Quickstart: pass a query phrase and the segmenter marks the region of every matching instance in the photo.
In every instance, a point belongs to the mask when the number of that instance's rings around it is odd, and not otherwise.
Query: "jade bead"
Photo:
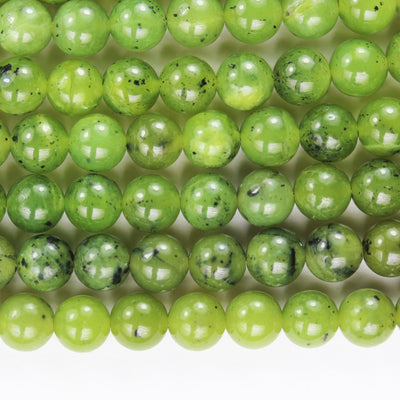
[[[272,71],[268,63],[263,59],[254,54],[248,53],[240,53],[231,56],[224,60],[217,73],[217,87],[218,93],[224,103],[233,108],[239,110],[251,110],[263,104],[271,96],[274,86],[274,81]]]
[[[132,251],[129,264],[130,271],[135,281],[144,289],[151,292],[163,292],[173,290],[182,282],[186,275],[188,270],[188,256],[186,251],[177,239],[171,236],[163,234],[152,234],[143,238],[137,243]]]
[[[85,295],[81,295],[68,298],[59,307],[54,316],[54,331],[60,342],[67,348],[73,351],[80,352],[87,352],[92,351],[102,345],[108,336],[110,331],[110,316],[108,311],[100,301],[93,297]]]
[[[47,46],[51,38],[52,26],[52,20],[49,11],[38,0],[10,0],[0,8],[0,44],[6,51],[19,56],[29,56],[38,53]]]
[[[297,105],[304,105],[314,103],[322,98],[327,92],[331,83],[331,75],[329,65],[327,61],[323,55],[317,51],[310,48],[301,47],[290,50],[281,56],[275,64],[274,71],[275,89],[282,98],[289,103]]]
[[[162,39],[166,31],[167,24],[166,19],[165,12],[157,1],[153,0],[120,0],[114,7],[110,16],[110,28],[112,36],[119,45],[126,49],[133,51],[146,51],[156,46]]]
[[[242,216],[253,225],[257,226],[266,227],[278,224],[284,221],[290,214],[294,205],[294,198],[292,186],[286,176],[279,172],[271,169],[256,170],[252,172],[243,179],[238,191],[238,208]]]
[[[287,301],[283,310],[283,328],[287,336],[291,341],[300,346],[310,348],[318,347],[327,343],[335,334],[339,325],[339,315],[338,310],[335,304],[326,294],[313,290],[308,290],[297,293]]]
[[[70,154],[75,163],[80,167],[86,170],[94,172],[99,172],[109,170],[116,166],[122,159],[125,153],[126,147],[126,138],[125,133],[118,121],[104,114],[91,114],[80,119],[72,128],[70,132]]]
[[[340,216],[347,208],[350,202],[352,193],[350,182],[346,174],[341,170],[329,164],[321,164],[312,165],[304,169],[297,178],[294,187],[294,193],[296,204],[299,209],[305,216],[314,220],[321,221],[331,220]]]
[[[4,123],[0,121],[0,165],[2,165],[8,157],[11,147],[11,136],[9,131],[7,127]]]
[[[128,275],[129,271],[129,252],[123,242],[117,238],[106,234],[99,234],[88,237],[80,243],[75,253],[74,268],[76,274],[79,280],[87,287],[94,290],[109,290],[117,287],[124,282]]]
[[[45,99],[47,90],[47,79],[46,75],[42,69],[38,64],[27,58],[21,57],[13,57],[0,62],[0,111],[10,114],[19,115],[33,111],[39,107]]]
[[[236,192],[231,182],[222,176],[214,173],[202,173],[191,178],[184,186],[181,193],[181,209],[183,214],[186,219],[193,227],[203,230],[214,230],[222,227],[229,223],[233,217],[237,209],[237,199]]]
[[[158,97],[160,89],[160,84],[156,72],[148,63],[136,58],[119,59],[107,69],[104,78],[104,99],[108,106],[114,111],[121,114],[131,116],[135,116],[143,114],[153,106]]]
[[[363,257],[363,248],[360,240],[356,233],[349,227],[341,224],[334,223],[318,227],[308,237],[305,248],[306,262],[309,269],[316,277],[324,281],[331,282],[337,282],[345,280],[354,274],[361,264]]]
[[[223,9],[220,0],[172,0],[168,7],[167,16],[168,30],[176,41],[181,44],[188,47],[201,47],[206,46],[214,42],[219,36],[224,25],[224,18]]]
[[[180,211],[180,200],[179,193],[174,184],[165,178],[159,175],[150,174],[141,176],[130,182],[124,192],[122,202],[122,209],[125,217],[130,224],[135,228],[144,232],[156,232],[164,230],[174,223]]]
[[[26,293],[20,293],[10,297],[1,304],[0,311],[0,336],[5,344],[16,350],[27,351],[35,350],[43,346],[49,340],[53,333],[53,312],[50,306],[42,299],[34,295]]]
[[[0,221],[2,220],[6,212],[7,206],[7,199],[6,194],[3,187],[0,184]]]
[[[299,146],[299,129],[296,122],[288,112],[282,109],[274,107],[267,107],[258,110],[249,115],[242,124],[241,131],[241,143],[242,149],[248,159],[264,167],[279,166],[288,162],[295,154]]]
[[[333,104],[323,104],[315,107],[308,112],[304,117],[300,125],[300,143],[309,156],[321,162],[333,162],[343,160],[353,152],[357,143],[358,137],[357,123],[352,114],[339,105]]]
[[[358,167],[353,176],[351,182],[352,194],[354,202],[360,210],[369,215],[379,217],[387,217],[395,213],[400,210],[400,169],[392,161],[381,159],[375,159],[367,162]]]
[[[65,211],[71,223],[79,229],[89,232],[99,232],[110,227],[116,222],[120,215],[122,210],[122,194],[117,184],[112,180],[104,176],[97,174],[89,174],[81,177],[72,182],[65,195]]]
[[[54,227],[62,217],[64,210],[64,196],[62,191],[56,183],[47,177],[42,175],[28,175],[15,182],[8,193],[7,210],[9,216],[12,222],[19,228],[27,232],[35,233],[44,232]]]
[[[215,73],[208,63],[194,56],[183,56],[172,61],[164,67],[161,73],[160,78],[161,83],[160,92],[161,97],[165,104],[173,110],[177,112],[194,114],[204,110],[210,104],[214,97],[217,89]]]
[[[48,172],[53,170],[62,164],[68,153],[70,143],[68,134],[64,126],[55,118],[49,115],[43,114],[34,114],[24,119],[13,129],[12,134],[11,152],[16,162],[30,172],[37,173]]]
[[[145,293],[133,293],[125,296],[118,300],[111,312],[111,332],[120,344],[132,350],[146,350],[151,348],[158,344],[163,338],[168,328],[168,318],[166,310],[163,304],[150,295]]]
[[[78,116],[90,113],[97,107],[103,95],[102,78],[96,67],[85,60],[69,59],[57,65],[52,71],[49,77],[48,84],[48,98],[53,107],[58,111],[69,116]]]
[[[387,51],[387,55],[388,65],[390,73],[394,79],[400,82],[400,33],[399,33],[394,36],[389,44]],[[400,4],[399,6],[399,11],[400,9]]]
[[[191,293],[183,296],[174,302],[170,310],[168,319],[169,325],[169,330],[173,338],[178,344],[187,349],[194,350],[204,350],[210,348],[218,342],[222,335],[225,329],[225,314],[223,308],[215,298],[207,294],[201,293]]]
[[[330,66],[333,82],[337,89],[350,96],[358,97],[371,95],[377,91],[384,83],[388,72],[388,63],[385,55],[378,45],[368,40],[355,38],[345,41],[338,46],[333,53],[330,62]]]
[[[245,254],[240,244],[233,238],[224,234],[214,234],[203,238],[196,242],[191,251],[189,259],[189,268],[191,276],[198,285],[204,289],[211,291],[219,291],[228,290],[241,281],[246,269],[246,259]]]
[[[197,114],[190,118],[186,123],[183,130],[183,149],[187,157],[194,165],[205,168],[219,168],[224,166],[234,159],[238,152],[240,147],[240,134],[235,122],[228,116],[220,111],[212,110],[208,110]]]
[[[294,233],[280,228],[270,228],[262,231],[252,238],[247,248],[247,266],[250,273],[257,281],[267,286],[278,287],[290,284],[297,278],[303,269],[305,262],[305,251],[302,243]]]
[[[396,325],[395,318],[396,310],[391,300],[380,291],[372,289],[360,289],[355,291],[345,298],[339,309],[339,322],[342,332],[347,339],[353,343],[360,346],[367,347],[375,346],[382,343],[390,337]]]
[[[276,34],[282,22],[282,8],[280,0],[227,0],[224,9],[224,17],[226,26],[230,33],[237,39],[245,43],[254,44],[260,43],[266,41]]]
[[[17,268],[16,259],[16,253],[14,248],[8,240],[1,236],[0,237],[0,289],[4,288],[11,280],[15,274]]]
[[[150,113],[138,117],[130,126],[127,133],[127,151],[132,160],[142,168],[153,169],[159,169],[168,167],[177,160],[182,151],[182,133],[180,127],[171,119],[166,115]]]

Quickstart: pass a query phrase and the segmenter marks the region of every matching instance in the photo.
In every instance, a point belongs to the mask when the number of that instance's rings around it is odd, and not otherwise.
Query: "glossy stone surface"
[[[49,292],[60,288],[70,279],[73,269],[74,256],[68,244],[57,237],[50,235],[38,235],[30,238],[24,242],[17,256],[17,267],[18,273],[22,280],[28,287],[41,292]]]
[[[308,237],[305,248],[306,260],[307,265],[311,272],[318,278],[324,281],[331,282],[337,282],[345,280],[355,273],[359,267],[363,258],[363,250],[361,242],[356,233],[349,227],[342,224],[332,223],[334,224],[323,225],[315,229]]]
[[[15,273],[17,268],[16,261],[16,254],[15,250],[13,246],[7,239],[0,235],[0,289],[4,288],[10,282],[13,277]]]
[[[55,118],[49,115],[43,114],[35,114],[27,117],[18,123],[12,131],[12,135],[11,152],[16,162],[24,168],[33,173],[40,173],[52,171],[63,163],[68,153],[70,143],[68,134],[64,126]]]
[[[132,226],[140,231],[149,232],[156,232],[164,230],[174,223],[180,211],[180,200],[179,193],[174,184],[165,178],[159,175],[150,174],[141,176],[131,181],[123,193],[122,208],[125,217]]]
[[[263,58],[251,53],[239,53],[231,56],[224,60],[219,69],[217,75],[217,87],[218,93],[224,103],[232,108],[240,110],[251,110],[261,105],[271,96],[274,86],[274,81],[272,71],[269,65]]]
[[[387,57],[389,70],[393,78],[400,82],[400,33],[398,33],[398,34],[394,36],[389,44],[387,51]],[[400,4],[399,6],[399,11],[400,9]]]
[[[295,154],[299,146],[299,129],[296,122],[288,112],[282,109],[274,107],[267,107],[258,110],[249,115],[242,124],[241,131],[241,147],[246,156],[252,161],[264,167],[279,166],[288,162]]]
[[[220,228],[224,226],[230,222],[236,212],[237,206],[236,192],[231,182],[222,176],[214,173],[203,173],[195,176],[188,181],[184,186],[181,193],[181,209],[184,216],[193,227],[203,230],[212,230]]]
[[[12,185],[8,193],[8,203],[7,212],[12,222],[19,228],[27,232],[37,233],[47,231],[56,225],[62,216],[64,211],[64,196],[58,185],[47,177],[42,175],[29,175],[22,178]]]
[[[2,186],[0,184],[0,221],[2,220],[6,212],[7,205],[7,201],[6,194]]]
[[[333,219],[338,217],[345,211],[349,204],[351,199],[351,187],[350,182],[346,174],[341,170],[329,164],[321,164],[312,165],[304,169],[297,178],[294,187],[294,192],[296,204],[300,211],[309,218],[319,221],[324,221]]]
[[[120,216],[122,209],[122,194],[117,184],[112,180],[104,176],[97,174],[89,174],[81,177],[72,182],[65,195],[65,211],[71,223],[79,229],[89,232],[99,232],[108,228],[114,224]]]
[[[165,66],[161,73],[160,78],[161,83],[160,92],[161,97],[166,105],[176,112],[193,114],[204,110],[210,104],[214,97],[217,89],[215,73],[208,63],[194,56],[183,56],[173,60]]]
[[[240,134],[235,122],[227,115],[219,111],[213,110],[208,110],[197,114],[190,118],[186,123],[183,130],[183,149],[187,157],[194,165],[205,168],[219,168],[224,166],[234,159],[240,148]]]
[[[109,290],[117,287],[124,282],[128,275],[129,269],[129,251],[123,242],[116,237],[106,234],[97,234],[89,237],[79,244],[75,252],[74,269],[79,280],[87,287],[94,290]]]
[[[297,345],[308,348],[318,347],[327,343],[335,334],[338,328],[339,322],[338,310],[335,304],[326,294],[313,290],[307,290],[298,293],[293,296],[287,301],[283,310],[283,328],[288,338]]]
[[[163,234],[152,234],[143,238],[137,243],[132,251],[129,264],[130,271],[135,281],[144,289],[151,292],[163,292],[173,290],[182,282],[186,275],[188,270],[188,256],[186,251],[179,241],[175,238],[171,236]]]
[[[305,262],[305,252],[302,243],[294,233],[280,228],[270,228],[262,231],[251,239],[247,248],[247,266],[250,273],[257,281],[267,286],[278,287],[290,284],[297,278],[303,269]]]
[[[210,348],[218,342],[225,329],[225,314],[223,308],[215,298],[207,294],[201,293],[191,293],[181,297],[175,301],[170,310],[168,319],[169,325],[169,330],[173,338],[178,344],[187,349],[194,350],[204,350]]]
[[[153,347],[163,339],[168,327],[168,318],[166,310],[163,304],[150,295],[145,293],[134,293],[125,296],[118,300],[111,313],[111,332],[119,343],[128,348],[134,350],[146,350]]]
[[[367,162],[358,167],[353,176],[351,182],[351,186],[353,199],[358,208],[365,213],[372,216],[385,217],[392,215],[400,209],[400,170],[392,161],[381,159],[374,159]]]
[[[358,136],[357,124],[352,114],[339,105],[333,104],[323,104],[315,107],[308,112],[304,117],[300,125],[300,143],[308,155],[321,162],[333,162],[342,160],[351,154],[357,144]]]
[[[1,166],[8,157],[10,151],[11,145],[11,136],[9,131],[6,125],[1,121],[0,122],[0,164]]]
[[[329,65],[327,61],[323,55],[317,51],[310,48],[300,47],[288,51],[279,58],[275,65],[274,70],[275,89],[284,100],[292,104],[301,105],[310,104],[314,103],[323,97],[328,91],[331,81],[331,75]]]
[[[279,172],[271,169],[256,170],[252,172],[243,179],[238,191],[238,208],[242,216],[253,225],[266,227],[278,224],[285,220],[291,212],[294,205],[294,198],[292,186],[286,176]]]

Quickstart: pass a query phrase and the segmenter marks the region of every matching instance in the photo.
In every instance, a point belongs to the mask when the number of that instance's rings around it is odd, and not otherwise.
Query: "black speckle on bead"
[[[378,301],[380,301],[380,298],[376,295],[374,295],[374,298]]]
[[[258,186],[257,187],[249,190],[248,189],[247,196],[252,197],[253,197],[260,193],[259,192],[261,188],[262,187]]]

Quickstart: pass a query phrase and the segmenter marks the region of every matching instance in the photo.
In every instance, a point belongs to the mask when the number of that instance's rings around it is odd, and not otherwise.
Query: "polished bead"
[[[15,273],[17,268],[16,259],[16,253],[14,248],[12,244],[4,237],[0,236],[0,289],[3,289],[10,282],[13,277]]]
[[[0,221],[2,220],[6,212],[7,206],[7,199],[6,194],[3,187],[0,184]]]
[[[389,44],[387,51],[387,58],[388,62],[389,70],[393,78],[400,82],[400,32],[393,37],[393,38]],[[400,9],[400,4],[399,6],[399,11]]]
[[[0,165],[2,165],[8,157],[10,151],[11,145],[11,136],[9,131],[6,125],[1,121],[0,122]]]

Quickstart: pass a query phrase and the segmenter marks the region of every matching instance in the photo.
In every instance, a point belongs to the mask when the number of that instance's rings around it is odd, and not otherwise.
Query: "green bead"
[[[224,103],[233,108],[239,110],[251,110],[261,105],[271,96],[274,86],[274,81],[272,71],[270,67],[266,61],[254,54],[248,53],[240,53],[231,56],[224,60],[219,69],[217,75],[217,87],[218,93]]]
[[[10,151],[11,145],[11,136],[7,127],[4,123],[0,121],[0,165],[2,165],[8,157]]]
[[[77,165],[82,168],[89,171],[98,172],[109,170],[116,166],[122,159],[125,153],[126,147],[126,140],[125,133],[118,121],[104,114],[91,114],[80,119],[72,128],[70,132],[70,153],[72,158]]]
[[[224,18],[223,9],[220,0],[172,0],[169,5],[167,13],[168,30],[176,41],[181,44],[188,47],[201,47],[206,46],[214,42],[219,36],[224,25]]]
[[[194,165],[205,168],[219,168],[225,166],[235,157],[239,150],[240,146],[240,134],[235,122],[229,116],[219,111],[213,110],[209,110],[197,114],[190,118],[186,123],[183,130],[183,148],[187,157]]]
[[[3,187],[0,184],[0,221],[2,220],[6,212],[7,206],[7,199],[6,194]]]
[[[106,234],[99,234],[88,237],[80,243],[75,253],[74,268],[76,274],[79,280],[87,287],[94,290],[109,290],[117,287],[124,282],[128,275],[129,271],[129,252],[123,242],[117,238]]]
[[[179,193],[174,184],[165,178],[159,175],[150,174],[141,176],[130,182],[123,195],[122,208],[125,217],[132,226],[140,231],[149,232],[156,232],[164,230],[174,223],[180,211],[180,200]]]
[[[372,289],[360,289],[355,291],[345,298],[340,307],[339,312],[339,322],[342,332],[347,339],[353,343],[360,346],[367,347],[375,346],[387,340],[392,333],[396,325],[395,318],[396,309],[390,299],[380,291]]]
[[[226,311],[226,329],[233,340],[240,345],[247,348],[254,349],[265,347],[274,341],[279,334],[282,328],[282,312],[277,302],[269,295],[263,292],[247,291],[236,296],[229,305]]]
[[[47,79],[46,75],[42,69],[38,64],[27,58],[21,57],[13,57],[0,62],[0,111],[11,114],[18,115],[24,114],[33,111],[39,107],[45,99],[47,90]]]
[[[269,228],[261,232],[252,238],[247,248],[247,266],[250,273],[257,281],[267,286],[278,287],[290,284],[297,278],[303,269],[305,262],[305,253],[303,245],[297,236],[292,232],[279,228]]]
[[[37,235],[25,241],[20,250],[17,257],[17,267],[18,273],[24,283],[32,289],[42,292],[47,292],[59,289],[69,280],[73,271],[73,266],[74,256],[68,244],[57,237],[50,235]]]
[[[67,0],[40,0],[43,2],[50,4],[60,4],[65,2]]]
[[[345,41],[338,46],[333,53],[330,62],[330,66],[333,82],[337,89],[350,96],[367,96],[376,92],[385,82],[388,70],[388,63],[384,53],[376,44],[368,40],[355,38]]]
[[[245,43],[254,44],[263,42],[269,39],[277,33],[282,21],[282,9],[280,0],[227,0],[224,9],[224,16],[226,27],[235,38]]]
[[[218,342],[225,329],[225,314],[223,308],[215,298],[207,294],[201,293],[191,293],[183,296],[174,302],[170,310],[168,319],[169,325],[169,330],[173,338],[178,344],[187,349],[194,350],[204,350],[210,348]]]
[[[279,172],[271,169],[256,170],[252,172],[243,179],[238,191],[238,208],[242,216],[253,225],[266,227],[278,224],[284,221],[290,214],[294,205],[294,198],[292,186],[286,176]]]
[[[127,149],[128,153],[134,162],[143,168],[152,169],[159,169],[168,167],[177,160],[182,151],[182,133],[180,127],[171,119],[167,116],[159,114],[149,113],[138,117],[130,126],[127,133]]]
[[[165,12],[157,1],[153,0],[120,0],[114,7],[110,16],[110,27],[112,36],[119,45],[126,49],[133,51],[146,51],[156,46],[162,39],[166,31],[166,19]]]
[[[90,113],[95,109],[100,102],[103,93],[102,78],[96,67],[86,61],[75,59],[69,59],[57,65],[52,71],[49,77],[48,84],[48,97],[51,104],[57,111],[70,116],[78,116]]]
[[[300,346],[310,348],[318,347],[327,343],[335,334],[339,325],[339,317],[338,310],[335,304],[326,294],[313,290],[308,290],[297,293],[287,301],[283,310],[283,328],[287,336],[291,341]]]
[[[163,339],[168,327],[168,318],[166,310],[163,304],[150,295],[143,293],[134,293],[122,297],[114,306],[111,313],[111,332],[119,343],[128,348],[134,350],[146,350],[151,348],[158,344]]]
[[[246,156],[252,161],[264,167],[279,166],[288,162],[295,154],[299,146],[299,129],[296,122],[288,112],[282,109],[273,107],[267,107],[258,110],[249,115],[245,120],[241,128],[241,143],[242,149]]]
[[[100,51],[105,45],[108,39],[110,31],[108,21],[108,16],[101,6],[92,0],[70,0],[59,8],[53,19],[53,37],[56,44],[64,53],[74,57],[85,57],[93,55]]]
[[[20,293],[10,297],[1,304],[0,311],[0,336],[5,344],[16,350],[29,351],[35,350],[41,347],[49,340],[53,333],[53,312],[50,306],[43,300],[35,295],[24,293]]]
[[[316,277],[324,281],[331,282],[337,282],[345,280],[354,274],[361,264],[363,257],[363,250],[361,242],[358,236],[350,227],[341,224],[333,223],[318,227],[308,237],[305,248],[307,266]]]
[[[36,173],[48,172],[53,170],[62,164],[68,153],[70,143],[68,133],[62,124],[55,118],[49,115],[43,114],[34,114],[24,119],[13,129],[12,134],[11,152],[16,162],[24,168],[31,172]]]
[[[182,282],[186,275],[188,270],[188,256],[186,251],[177,239],[171,236],[163,234],[152,234],[143,238],[137,243],[132,251],[129,265],[130,271],[135,281],[144,289],[151,292],[163,292],[173,290]]]
[[[16,259],[16,253],[14,247],[4,237],[0,236],[0,289],[3,289],[10,282],[13,277],[15,273],[17,268]]]
[[[160,92],[161,97],[165,104],[173,110],[177,112],[193,114],[204,110],[210,104],[214,97],[217,89],[215,73],[208,63],[194,56],[184,56],[171,61],[166,65],[161,73],[160,78],[161,83]]]
[[[181,193],[181,209],[183,214],[186,219],[193,227],[203,230],[212,230],[220,228],[224,226],[230,222],[236,212],[237,206],[236,192],[231,182],[222,176],[214,173],[203,173],[195,176],[188,181],[184,186]]]
[[[0,44],[6,51],[19,56],[29,56],[38,53],[47,46],[51,38],[52,26],[51,16],[46,7],[36,0],[10,0],[0,8]]]
[[[122,194],[117,184],[112,180],[104,176],[97,174],[89,174],[81,177],[72,182],[65,195],[65,211],[71,223],[79,229],[89,232],[99,232],[110,227],[116,222],[120,215],[122,210]]]
[[[144,113],[152,107],[158,98],[160,87],[159,80],[155,71],[148,63],[136,58],[119,59],[107,69],[104,78],[104,99],[108,106],[114,111],[121,114],[131,116],[136,116]]]
[[[308,155],[321,162],[333,162],[343,160],[352,153],[357,143],[358,135],[357,124],[352,114],[339,105],[331,104],[323,104],[315,107],[308,112],[304,117],[300,125],[300,143]]]
[[[190,273],[195,282],[204,289],[211,291],[221,291],[230,289],[235,285],[241,281],[246,269],[246,258],[243,250],[240,244],[233,238],[224,234],[214,234],[203,238],[196,242],[191,251],[189,259],[189,267]]]
[[[62,344],[67,348],[73,351],[80,352],[88,352],[94,350],[103,344],[110,332],[110,316],[108,311],[102,303],[94,297],[83,295],[67,298],[59,307],[55,314],[54,321],[54,330],[56,335]]]
[[[281,56],[275,64],[274,71],[275,88],[279,95],[286,101],[291,104],[302,105],[311,104],[321,99],[327,92],[331,83],[331,76],[328,62],[322,54],[317,51],[310,48],[302,47],[290,50]]]
[[[367,162],[358,167],[353,176],[351,181],[351,185],[353,200],[360,210],[369,215],[379,217],[387,217],[395,213],[400,210],[400,170],[392,161],[381,159],[375,159]]]
[[[347,208],[350,202],[352,193],[350,182],[346,174],[341,170],[329,164],[323,164],[322,163],[312,165],[304,169],[297,178],[294,187],[294,192],[296,204],[299,209],[305,216],[314,220],[321,221],[331,220],[340,216]]]
[[[387,57],[389,70],[393,78],[400,82],[400,33],[398,33],[398,34],[394,36],[389,44],[387,51]],[[399,11],[400,9],[400,3],[399,5]]]
[[[15,182],[8,193],[7,210],[9,216],[12,222],[19,228],[27,232],[37,233],[47,231],[56,225],[63,215],[64,209],[64,195],[58,185],[47,177],[42,175],[28,175]]]

